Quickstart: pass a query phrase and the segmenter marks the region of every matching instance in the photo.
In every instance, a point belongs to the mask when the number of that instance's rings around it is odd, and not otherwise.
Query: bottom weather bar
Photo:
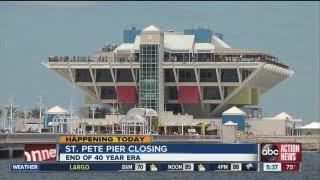
[[[237,172],[242,171],[258,171],[258,163],[196,163],[192,163],[188,162],[184,163],[142,163],[137,163],[51,163],[29,164],[10,164],[10,172],[38,172],[61,171],[72,171],[76,172],[83,171],[101,171],[105,172],[112,171],[233,171]]]

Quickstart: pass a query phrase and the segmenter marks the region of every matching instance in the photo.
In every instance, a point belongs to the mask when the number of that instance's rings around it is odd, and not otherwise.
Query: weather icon
[[[150,170],[153,171],[158,171],[158,169],[155,164],[151,164],[150,166]]]
[[[201,171],[206,171],[205,167],[203,166],[205,165],[199,164],[198,166],[198,170]]]
[[[247,170],[251,170],[249,169],[253,168],[253,164],[250,163],[245,166]]]

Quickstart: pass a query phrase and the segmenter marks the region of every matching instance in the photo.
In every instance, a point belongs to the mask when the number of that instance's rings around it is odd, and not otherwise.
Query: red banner
[[[26,144],[24,154],[26,162],[27,161],[55,161],[56,159],[56,144]]]
[[[135,103],[139,102],[137,100],[137,96],[136,87],[134,86],[118,86],[117,89],[117,94],[118,102],[121,103]]]
[[[199,99],[198,87],[196,86],[179,86],[178,89],[178,99],[179,103],[190,104],[200,103],[199,102],[200,97]]]

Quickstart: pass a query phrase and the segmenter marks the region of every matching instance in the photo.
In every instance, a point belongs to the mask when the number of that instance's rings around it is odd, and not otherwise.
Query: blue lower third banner
[[[83,171],[81,172],[90,171],[110,172],[117,171],[257,171],[258,167],[257,163],[252,163],[248,162],[244,163],[198,163],[182,162],[152,163],[142,163],[137,163],[51,163],[29,164],[11,164],[11,172],[35,172],[65,171],[71,171],[76,172]]]
[[[258,161],[258,144],[167,144],[127,145],[129,144],[121,145],[115,145],[111,144],[107,145],[85,145],[81,144],[75,145],[67,145],[61,144],[59,147],[59,161],[109,161],[113,162],[116,161],[133,161],[154,162],[189,161],[198,161],[202,162],[215,161],[223,162],[232,161],[232,162],[239,161]]]

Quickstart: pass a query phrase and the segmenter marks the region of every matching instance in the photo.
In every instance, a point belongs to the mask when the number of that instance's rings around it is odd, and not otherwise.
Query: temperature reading
[[[294,168],[295,167],[291,164],[287,164],[286,167],[287,170],[293,170]]]
[[[282,163],[282,171],[291,172],[299,172],[300,170],[300,163]]]

